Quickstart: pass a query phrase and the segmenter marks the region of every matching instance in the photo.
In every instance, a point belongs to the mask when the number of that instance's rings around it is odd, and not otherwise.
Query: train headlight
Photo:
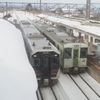
[[[34,55],[34,57],[37,57],[37,55]]]
[[[57,54],[54,55],[57,56]]]

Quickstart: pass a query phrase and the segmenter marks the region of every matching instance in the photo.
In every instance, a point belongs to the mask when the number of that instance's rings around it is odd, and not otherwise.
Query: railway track
[[[81,75],[81,74],[79,75],[74,76],[76,75],[70,75],[71,78],[78,87],[80,89],[87,99],[88,100],[100,100],[100,90],[97,89],[95,85],[97,84],[93,85],[88,81],[85,80],[85,77],[87,76],[88,78],[88,74],[86,76],[82,76]],[[94,82],[92,80],[89,81]],[[100,85],[97,86],[99,86],[98,89],[100,86]]]
[[[100,75],[98,75],[95,71],[88,67],[87,70],[87,71],[91,77],[93,77],[99,84],[100,82]]]
[[[88,59],[88,64],[87,71],[90,75],[91,76],[98,82],[100,83],[100,67],[97,60],[96,63],[94,59],[94,62],[92,58],[92,60],[90,59]]]
[[[70,100],[100,100],[100,84],[93,79],[89,74],[85,72],[85,73],[80,74],[76,75],[70,75],[66,74],[66,75],[62,73],[61,76],[61,77],[59,80],[61,83],[61,84],[63,88],[66,92],[66,93],[68,96]],[[67,81],[64,82],[66,83],[63,83],[61,82],[62,80],[61,78],[62,78]],[[72,97],[69,95],[72,94]],[[65,79],[66,77],[67,79]],[[65,85],[66,84],[66,87]],[[65,88],[67,89],[64,89]]]
[[[77,75],[70,75],[61,73],[61,76],[58,82],[54,86],[50,87],[40,87],[37,92],[38,100],[100,100],[100,84],[93,79],[89,74],[85,72],[86,73],[84,73]]]
[[[57,100],[57,97],[56,97],[54,92],[52,88],[53,87],[39,87],[38,92],[38,96],[39,100]]]
[[[37,91],[37,94],[38,100],[70,100],[67,96],[63,89],[62,88],[59,82],[57,84],[51,87],[52,86],[48,87],[39,87]]]

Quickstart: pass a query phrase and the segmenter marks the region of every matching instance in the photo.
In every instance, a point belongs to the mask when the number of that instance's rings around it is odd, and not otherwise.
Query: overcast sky
[[[42,2],[49,3],[74,3],[83,4],[84,3],[85,5],[86,1],[87,0],[41,0]],[[39,4],[40,0],[0,0],[0,2],[34,2],[32,3],[36,2],[37,3],[38,2]],[[91,3],[100,3],[100,0],[91,0]]]

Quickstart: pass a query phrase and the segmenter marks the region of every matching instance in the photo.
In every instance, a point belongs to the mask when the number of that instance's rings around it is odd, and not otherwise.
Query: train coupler
[[[44,79],[44,85],[48,85],[49,83],[49,79]]]
[[[73,74],[77,74],[78,72],[78,67],[74,67],[73,72]]]
[[[39,86],[47,86],[51,85],[52,81],[51,83],[51,79],[41,79],[39,82]]]

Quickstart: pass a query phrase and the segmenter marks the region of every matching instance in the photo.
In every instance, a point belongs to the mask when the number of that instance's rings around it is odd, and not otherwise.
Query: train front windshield
[[[59,54],[58,54],[54,52],[39,52],[35,54],[32,56],[32,62],[31,63],[34,69],[38,69],[39,70],[42,65],[42,67],[45,66],[52,69],[53,68],[58,68],[59,66]]]
[[[65,51],[65,56],[64,54],[65,59],[71,59],[72,55],[72,48],[66,48]]]
[[[87,50],[89,49],[85,48],[81,48],[80,54],[80,58],[86,58],[87,56]]]
[[[31,63],[34,69],[40,69],[40,59],[39,55],[36,54],[32,56],[32,60]]]
[[[51,60],[51,68],[58,68],[59,66],[59,55],[54,52],[52,52],[51,55],[52,55]]]

